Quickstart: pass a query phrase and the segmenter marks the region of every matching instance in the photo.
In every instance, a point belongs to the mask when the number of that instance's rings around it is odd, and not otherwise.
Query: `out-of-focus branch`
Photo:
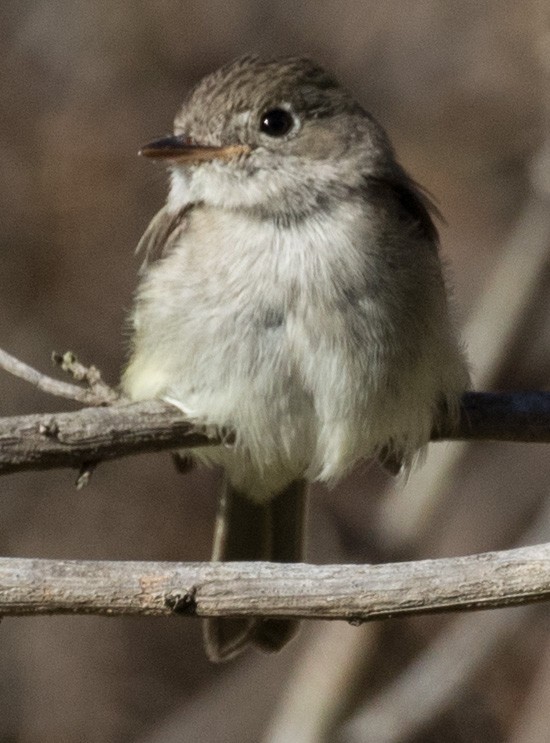
[[[397,678],[364,704],[343,727],[338,738],[339,743],[357,743],[366,739],[371,743],[397,743],[414,735],[431,719],[449,706],[496,647],[517,632],[533,610],[533,606],[525,606],[513,612],[487,612],[477,616],[457,615],[425,649],[418,654]],[[535,523],[523,537],[522,541],[535,542],[547,539],[550,529],[550,506],[546,503]],[[536,736],[524,739],[535,742]]]
[[[322,565],[265,563],[203,563],[58,561],[38,559],[0,558],[0,614],[19,615],[53,613],[169,615],[173,613],[196,616],[267,616],[346,620],[352,623],[414,614],[502,607],[550,599],[550,544],[462,557],[375,565]]]
[[[159,401],[148,401],[141,403],[121,403],[107,407],[87,408],[77,411],[57,414],[17,416],[0,419],[0,474],[33,469],[44,469],[58,467],[79,467],[85,462],[108,460],[142,452],[176,448],[181,449],[220,443],[223,439],[215,429],[208,430],[187,419],[172,405]],[[434,434],[434,438],[461,440],[468,439],[532,442],[550,442],[550,392],[526,392],[522,393],[469,393],[464,396],[462,411],[459,421]],[[222,437],[227,444],[230,440],[230,434]]]
[[[550,706],[550,644],[545,640],[543,647],[539,648],[539,666],[536,671],[531,687],[523,705],[512,725],[512,731],[507,739],[509,743],[547,743],[549,726],[548,713]]]
[[[481,440],[531,442],[550,442],[550,392],[517,392],[511,393],[469,392],[462,397],[460,418],[457,424],[449,423],[438,432],[434,433],[432,440],[444,439],[449,440]]]
[[[340,721],[349,708],[350,703],[355,700],[355,688],[365,682],[362,665],[356,662],[357,655],[364,660],[373,658],[382,625],[372,623],[359,627],[351,627],[341,622],[326,622],[317,624],[304,645],[294,655],[295,670],[285,684],[281,701],[277,706],[260,743],[287,743],[294,740],[303,743],[316,743],[333,740],[335,721]]]
[[[475,385],[487,388],[494,387],[507,360],[520,356],[532,331],[528,311],[541,296],[544,284],[542,279],[549,264],[550,227],[549,146],[547,140],[531,164],[531,192],[503,246],[500,260],[464,333],[465,345],[469,352]],[[356,712],[338,739],[350,743],[367,739],[373,743],[392,743],[407,740],[454,701],[496,645],[518,628],[528,614],[527,607],[520,611],[488,614],[477,618],[465,616],[458,617],[383,691],[367,700]],[[397,550],[424,543],[438,511],[450,493],[449,485],[470,444],[464,442],[429,452],[426,465],[410,478],[405,493],[394,490],[384,502],[378,522],[383,541]],[[545,35],[545,57],[548,64],[548,39]],[[541,31],[548,28],[547,18],[540,23]],[[546,740],[547,724],[540,738]]]
[[[450,701],[457,696],[482,662],[488,658],[496,646],[517,631],[531,607],[525,606],[513,612],[487,612],[479,616],[460,616],[438,636],[425,652],[419,654],[395,681],[377,695],[344,726],[337,738],[340,743],[393,743],[408,740],[420,730],[427,722],[446,709]]]

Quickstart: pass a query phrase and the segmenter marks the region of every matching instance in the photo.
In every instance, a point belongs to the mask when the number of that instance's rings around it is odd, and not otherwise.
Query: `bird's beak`
[[[239,144],[222,146],[214,146],[202,145],[194,142],[184,135],[172,135],[152,141],[141,148],[138,154],[144,157],[171,160],[177,162],[193,164],[206,161],[219,160],[228,161],[250,152],[249,146]]]

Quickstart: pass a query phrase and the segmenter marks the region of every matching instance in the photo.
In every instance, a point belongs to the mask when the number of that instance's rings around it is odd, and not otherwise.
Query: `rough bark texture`
[[[0,613],[9,615],[62,613],[111,615],[130,614],[163,616],[173,614],[207,617],[224,616],[269,616],[348,620],[352,623],[395,616],[453,610],[468,610],[524,604],[550,598],[550,545],[539,545],[519,549],[454,558],[374,565],[316,565],[263,563],[192,563],[101,561],[64,561],[10,558],[0,559]]]
[[[142,452],[177,448],[181,449],[220,443],[220,432],[213,430],[205,430],[187,419],[172,406],[160,401],[148,401],[141,403],[89,408],[67,413],[17,416],[0,419],[0,474],[26,470],[62,467],[79,467],[87,463],[113,459]],[[527,442],[550,442],[550,392],[489,393],[473,392],[464,396],[460,420],[454,425],[450,424],[434,434],[434,439],[463,440],[489,440]]]

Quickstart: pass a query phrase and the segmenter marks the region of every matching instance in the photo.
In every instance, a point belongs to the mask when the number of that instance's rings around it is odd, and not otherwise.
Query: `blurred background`
[[[550,376],[550,29],[547,4],[540,0],[462,0],[359,0],[283,2],[259,0],[119,0],[1,0],[0,11],[0,347],[50,374],[50,352],[72,349],[82,361],[98,365],[109,382],[116,383],[127,352],[125,322],[136,281],[135,243],[165,197],[165,171],[135,157],[140,144],[168,132],[183,95],[203,74],[244,53],[310,55],[329,68],[386,127],[406,168],[434,195],[447,222],[441,226],[442,247],[476,385],[484,389],[547,389]],[[191,619],[60,617],[5,619],[0,628],[0,743],[98,742],[329,743],[548,742],[550,726],[550,607],[538,605],[490,612],[392,620],[355,628],[342,623],[305,622],[300,637],[276,657],[251,653],[223,667],[210,665],[203,655],[200,623]],[[366,465],[333,490],[314,493],[309,530],[309,555],[312,562],[372,562],[465,554],[550,540],[548,446],[474,443],[465,446],[433,445],[425,467],[403,489]],[[201,471],[179,476],[167,455],[146,455],[99,466],[88,488],[76,494],[70,470],[2,477],[0,554],[14,556],[85,559],[204,560],[209,557],[218,473]],[[48,397],[7,374],[0,374],[0,415],[71,409],[71,403]]]

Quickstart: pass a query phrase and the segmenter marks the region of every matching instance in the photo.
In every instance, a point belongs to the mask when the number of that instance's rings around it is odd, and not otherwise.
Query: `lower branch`
[[[506,551],[453,558],[377,565],[325,565],[258,563],[198,563],[77,561],[7,558],[0,559],[0,615],[19,615],[66,613],[112,615],[181,615],[207,617],[222,616],[270,616],[321,619],[343,619],[353,623],[397,616],[446,611],[496,608],[550,599],[550,543]]]

